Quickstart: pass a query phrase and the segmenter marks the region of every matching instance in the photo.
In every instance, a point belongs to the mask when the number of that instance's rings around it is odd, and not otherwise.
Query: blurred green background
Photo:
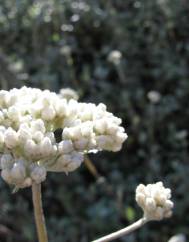
[[[96,179],[84,165],[78,170],[68,176],[64,174],[49,174],[47,181],[43,183],[43,194],[44,206],[50,242],[87,242],[127,225],[140,217],[142,213],[135,203],[134,192],[137,185],[142,182],[149,183],[161,180],[173,190],[173,199],[175,203],[174,216],[169,220],[151,223],[126,238],[117,241],[124,242],[166,242],[171,235],[178,233],[184,233],[188,235],[189,217],[189,197],[188,193],[189,185],[188,138],[189,110],[188,106],[189,92],[189,5],[187,0],[84,0],[80,1],[68,0],[0,0],[0,89],[8,89],[25,85],[33,87],[46,88],[56,92],[65,87],[70,87],[78,91],[81,100],[86,102],[90,101],[95,103],[104,102],[116,116],[121,117],[129,137],[121,151],[115,154],[106,152],[90,156],[102,178]],[[12,196],[10,188],[0,179],[0,242],[37,242],[33,217],[30,189],[25,189]],[[120,60],[115,59],[115,53],[122,54]]]

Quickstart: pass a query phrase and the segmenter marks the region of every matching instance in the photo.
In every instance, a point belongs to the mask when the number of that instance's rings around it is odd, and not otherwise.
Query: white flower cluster
[[[146,186],[142,184],[139,185],[136,190],[136,200],[139,206],[143,209],[144,213],[144,217],[150,220],[162,220],[163,218],[167,218],[171,216],[172,214],[172,209],[174,205],[172,201],[170,200],[171,196],[171,189],[167,188],[164,187],[162,182],[158,182],[154,184],[149,184]]]
[[[71,97],[71,93],[67,98],[67,92],[61,92],[61,95],[45,90],[43,91],[39,89],[24,87],[20,89],[13,89],[9,91],[0,90],[0,149],[1,157],[0,164],[2,171],[2,176],[5,181],[18,187],[30,186],[33,181],[39,183],[46,179],[46,171],[54,171],[59,172],[63,171],[67,173],[73,171],[80,166],[84,159],[84,154],[91,152],[95,152],[103,150],[116,151],[120,150],[127,137],[123,127],[120,126],[121,120],[106,110],[106,106],[103,104],[96,105],[92,104],[81,103]],[[56,133],[57,129],[61,131],[60,138],[62,140],[57,141]]]

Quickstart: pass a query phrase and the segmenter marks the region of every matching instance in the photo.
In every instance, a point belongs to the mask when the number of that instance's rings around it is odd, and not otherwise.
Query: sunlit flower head
[[[84,160],[84,155],[91,152],[97,152],[103,150],[114,151],[119,151],[127,137],[124,129],[121,125],[121,119],[116,117],[111,113],[106,110],[106,106],[103,104],[96,105],[91,103],[82,103],[70,97],[71,94],[75,96],[74,92],[69,92],[69,98],[67,97],[68,93],[63,91],[59,94],[45,90],[43,91],[39,89],[24,87],[20,89],[13,89],[9,91],[0,90],[0,144],[1,160],[0,164],[2,170],[1,175],[6,182],[20,188],[29,186],[34,182],[39,183],[45,180],[48,171],[61,172],[68,173],[78,168]]]
[[[143,209],[144,213],[144,217],[145,217],[150,220],[162,220],[163,218],[167,218],[171,216],[172,214],[172,209],[174,205],[172,201],[170,200],[171,198],[171,189],[167,188],[164,187],[162,182],[158,182],[154,184],[149,184],[146,186],[142,184],[139,185],[136,190],[136,200],[139,206]]]

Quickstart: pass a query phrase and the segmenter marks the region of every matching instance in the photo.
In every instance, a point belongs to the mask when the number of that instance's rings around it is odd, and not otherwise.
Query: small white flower
[[[98,135],[96,139],[97,141],[97,147],[102,150],[104,149],[107,150],[111,150],[113,145],[114,145],[114,141],[112,137],[107,135],[99,135],[99,137]]]
[[[63,100],[59,100],[61,101],[55,103],[55,108],[57,116],[62,117],[66,116],[68,112],[67,104],[67,100],[66,102],[63,98]]]
[[[0,161],[1,165],[1,169],[8,169],[12,168],[13,164],[14,164],[14,160],[12,156],[13,155],[7,154],[3,154],[1,157]]]
[[[13,106],[11,106],[8,110],[7,114],[8,116],[11,120],[16,122],[19,121],[20,117],[20,112],[18,108]]]
[[[27,140],[32,138],[32,135],[29,129],[30,128],[25,125],[21,125],[18,131],[18,138],[19,142],[25,143]]]
[[[73,99],[78,100],[79,98],[78,94],[77,93],[77,92],[70,88],[65,88],[63,89],[60,90],[60,95],[63,99],[64,98],[68,100]]]
[[[18,137],[17,132],[12,129],[13,128],[8,128],[5,132],[4,140],[7,147],[7,148],[11,148],[9,149],[16,147],[18,144]]]
[[[70,140],[63,140],[65,141],[61,141],[58,145],[58,149],[61,154],[66,154],[72,152],[74,148],[73,147],[72,141]]]
[[[115,50],[111,52],[110,53],[108,57],[108,61],[111,62],[116,65],[120,64],[121,59],[122,57],[122,53],[120,51],[116,50]]]
[[[43,155],[44,153],[44,156],[47,156],[51,154],[53,150],[53,148],[50,138],[46,137],[44,137],[44,138],[40,144],[40,150]]]
[[[56,142],[54,133],[52,132],[47,132],[46,134],[46,138],[47,137],[52,141],[50,142],[55,143]]]
[[[36,151],[36,149],[37,145],[35,143],[32,139],[28,139],[25,144],[24,147],[24,149],[26,156],[31,157],[29,156],[35,157],[36,153],[35,155]]]
[[[61,155],[58,159],[56,163],[51,167],[48,168],[48,170],[53,171],[59,172],[64,171],[66,173],[71,172],[78,168],[80,166],[84,159],[84,157],[82,153],[75,152],[71,152],[73,153]]]
[[[82,138],[76,141],[74,141],[74,145],[75,149],[81,151],[89,149],[88,148],[88,144],[89,140],[86,138]]]
[[[31,123],[31,128],[32,132],[41,131],[43,133],[45,133],[46,130],[44,122],[42,119],[38,119],[34,121]]]
[[[106,119],[102,119],[95,121],[94,127],[97,133],[102,134],[104,134],[106,130],[107,126],[107,124]]]
[[[150,103],[153,103],[155,104],[159,102],[161,98],[161,94],[159,92],[155,91],[151,91],[150,92],[149,91],[147,95],[148,99],[152,102]]]
[[[43,182],[46,178],[46,174],[47,174],[46,170],[43,166],[35,165],[31,168],[31,177],[35,182],[39,184],[39,183]]]
[[[42,118],[47,121],[53,120],[55,118],[56,114],[56,113],[53,107],[52,106],[49,106],[45,107],[42,111]]]
[[[11,177],[13,181],[13,183],[17,183],[18,181],[18,183],[23,182],[26,176],[26,170],[24,165],[22,161],[20,160],[19,160],[15,162],[11,170],[10,171]]]
[[[38,143],[42,142],[42,141],[44,138],[44,134],[40,131],[35,131],[37,132],[33,133],[32,139],[36,142]]]

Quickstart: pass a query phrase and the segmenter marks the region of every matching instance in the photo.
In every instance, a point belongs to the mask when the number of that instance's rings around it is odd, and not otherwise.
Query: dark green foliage
[[[91,157],[100,173],[105,177],[105,182],[96,181],[84,166],[76,172],[67,176],[63,174],[49,174],[48,179],[43,185],[44,206],[46,215],[50,242],[88,242],[93,239],[122,227],[140,217],[142,213],[133,200],[135,188],[140,182],[149,183],[161,180],[173,190],[173,198],[176,204],[173,218],[161,223],[152,223],[128,237],[120,240],[130,242],[141,241],[166,242],[170,236],[176,233],[188,233],[189,220],[188,216],[189,200],[188,192],[189,184],[188,178],[189,174],[188,135],[189,110],[188,106],[189,86],[189,5],[187,0],[146,0],[142,1],[124,0],[88,0],[83,1],[59,0],[36,1],[32,0],[0,0],[0,85],[2,90],[25,85],[34,87],[45,88],[58,92],[60,88],[69,86],[77,90],[83,101],[102,102],[106,104],[110,110],[123,119],[123,123],[128,133],[129,137],[122,150],[117,153],[102,153]],[[36,241],[32,215],[32,207],[30,190],[26,189],[12,196],[7,185],[1,179],[0,184],[1,195],[0,200],[0,242],[27,242]],[[120,50],[123,56],[119,66],[114,65],[108,61],[108,55],[114,50]],[[154,104],[148,97],[151,90],[160,93],[160,99]]]

